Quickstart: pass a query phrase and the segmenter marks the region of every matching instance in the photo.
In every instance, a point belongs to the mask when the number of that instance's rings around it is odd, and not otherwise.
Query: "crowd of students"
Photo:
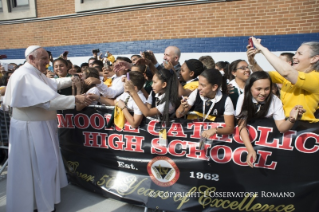
[[[123,57],[116,58],[108,51],[104,59],[95,52],[92,58],[78,66],[72,64],[65,54],[54,60],[50,52],[48,52],[51,62],[47,70],[46,76],[52,78],[73,77],[73,86],[57,91],[61,94],[68,95],[85,94],[91,96],[95,104],[114,106],[116,111],[122,114],[126,121],[135,129],[139,126],[144,116],[158,118],[164,129],[172,118],[198,119],[202,121],[211,121],[222,120],[226,125],[222,128],[214,128],[202,131],[202,137],[208,139],[215,134],[233,134],[235,123],[238,122],[241,137],[248,151],[247,162],[252,168],[257,155],[251,144],[246,127],[248,122],[254,119],[272,117],[279,131],[285,132],[292,128],[295,121],[299,119],[310,122],[318,122],[315,113],[318,108],[319,100],[319,88],[317,84],[319,80],[319,42],[311,42],[303,43],[298,49],[295,55],[290,53],[284,53],[277,57],[261,44],[261,40],[252,37],[253,45],[247,45],[247,52],[248,62],[244,60],[236,60],[230,63],[223,61],[215,62],[211,56],[204,56],[198,59],[186,60],[182,65],[178,64],[181,53],[178,47],[170,46],[166,48],[162,64],[158,63],[152,51],[147,51],[131,56],[131,58]],[[258,53],[262,53],[275,69],[275,71],[264,72],[253,57]],[[5,95],[5,86],[9,78],[10,72],[2,77],[2,95]],[[88,105],[77,103],[76,110],[82,110]],[[192,111],[192,115],[187,114]]]

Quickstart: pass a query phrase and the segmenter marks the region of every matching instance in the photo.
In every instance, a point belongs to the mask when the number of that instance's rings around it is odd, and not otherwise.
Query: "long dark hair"
[[[94,77],[95,78],[100,79],[99,77],[99,73],[97,69],[89,67],[90,68],[87,68],[82,72],[86,74],[86,78],[90,77]],[[83,93],[85,93],[90,89],[96,86],[95,84],[87,85],[84,83],[83,88]]]
[[[167,127],[169,124],[169,115],[170,117],[169,110],[169,104],[171,103],[174,107],[178,107],[180,102],[179,103],[178,88],[178,80],[176,74],[173,70],[162,69],[155,73],[159,79],[160,80],[167,83],[167,85],[165,88],[165,95],[161,102],[160,103],[166,102],[165,103],[163,117],[163,121],[165,121]]]
[[[53,63],[53,67],[54,65],[54,63],[58,61],[60,61],[66,65],[66,66],[68,70],[68,64],[67,60],[66,60],[62,58],[58,58],[54,60]]]
[[[209,69],[205,70],[199,75],[205,78],[208,82],[208,83],[212,85],[216,84],[218,85],[218,89],[221,88],[223,94],[227,94],[227,88],[226,77],[221,74],[219,70],[215,69]]]
[[[219,70],[222,69],[223,69],[223,70],[225,74],[225,76],[228,80],[229,72],[228,68],[229,66],[229,62],[227,61],[220,61],[216,63],[215,66],[217,66]]]
[[[228,67],[228,74],[227,78],[230,80],[233,80],[235,78],[233,74],[232,73],[237,71],[237,65],[241,62],[246,62],[245,60],[240,59],[233,61]]]
[[[238,125],[244,124],[246,126],[247,122],[255,118],[257,119],[259,118],[263,118],[267,115],[273,95],[271,91],[272,86],[272,82],[270,77],[268,73],[263,71],[258,71],[251,74],[251,75],[246,82],[244,92],[244,97],[243,104],[241,109],[241,113],[236,117],[239,119]],[[270,82],[270,92],[268,96],[266,98],[263,104],[261,104],[260,109],[258,112],[252,100],[253,98],[251,92],[251,88],[255,81],[260,80],[262,79],[268,79]]]

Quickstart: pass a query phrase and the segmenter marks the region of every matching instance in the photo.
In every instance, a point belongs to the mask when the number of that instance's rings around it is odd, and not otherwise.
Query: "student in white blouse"
[[[112,76],[112,85],[109,87],[102,82],[98,79],[89,77],[85,81],[85,83],[89,85],[94,84],[96,84],[96,86],[99,90],[102,96],[108,98],[112,99],[115,98],[120,95],[124,92],[124,81],[121,79],[126,76],[127,72],[131,69],[132,64],[118,57],[115,63],[114,64],[114,69],[113,69],[116,75],[114,78]],[[115,104],[111,104],[109,105],[113,105]]]
[[[248,153],[246,161],[249,166],[253,168],[253,164],[256,159],[256,153],[252,145],[246,128],[247,124],[250,120],[268,117],[273,117],[275,122],[276,126],[281,133],[285,132],[292,128],[297,118],[300,118],[305,111],[301,105],[297,105],[291,110],[289,118],[286,121],[283,109],[281,100],[271,92],[272,84],[271,78],[267,73],[263,71],[259,71],[252,74],[247,81],[245,87],[244,92],[239,98],[237,103],[236,112],[236,116],[238,119],[238,124],[240,135],[247,149]]]

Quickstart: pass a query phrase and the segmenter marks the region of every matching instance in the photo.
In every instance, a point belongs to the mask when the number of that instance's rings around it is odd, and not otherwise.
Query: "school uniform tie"
[[[260,110],[261,108],[261,106],[265,104],[264,102],[256,102],[258,103],[254,103],[254,108],[257,114]]]

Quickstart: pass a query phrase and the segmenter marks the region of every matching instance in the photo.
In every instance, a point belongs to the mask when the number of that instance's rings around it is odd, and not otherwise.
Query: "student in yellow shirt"
[[[306,42],[301,45],[296,52],[293,58],[293,67],[272,53],[265,47],[261,45],[261,39],[252,38],[255,49],[251,46],[248,50],[248,57],[253,57],[259,50],[276,70],[274,71],[268,72],[273,82],[274,83],[282,83],[281,95],[285,116],[289,118],[289,113],[295,105],[300,104],[306,111],[301,118],[301,120],[311,122],[319,122],[319,119],[316,119],[314,113],[318,107],[319,99],[319,85],[318,87],[319,79],[319,42]],[[257,70],[254,67],[253,70]]]
[[[204,68],[203,63],[196,59],[189,59],[191,60],[186,60],[181,67],[180,75],[179,77],[179,81],[183,83],[184,81],[185,85],[183,86],[180,82],[179,85],[179,89],[178,90],[179,96],[189,96],[198,86],[199,85],[197,76],[198,77],[204,70]]]

